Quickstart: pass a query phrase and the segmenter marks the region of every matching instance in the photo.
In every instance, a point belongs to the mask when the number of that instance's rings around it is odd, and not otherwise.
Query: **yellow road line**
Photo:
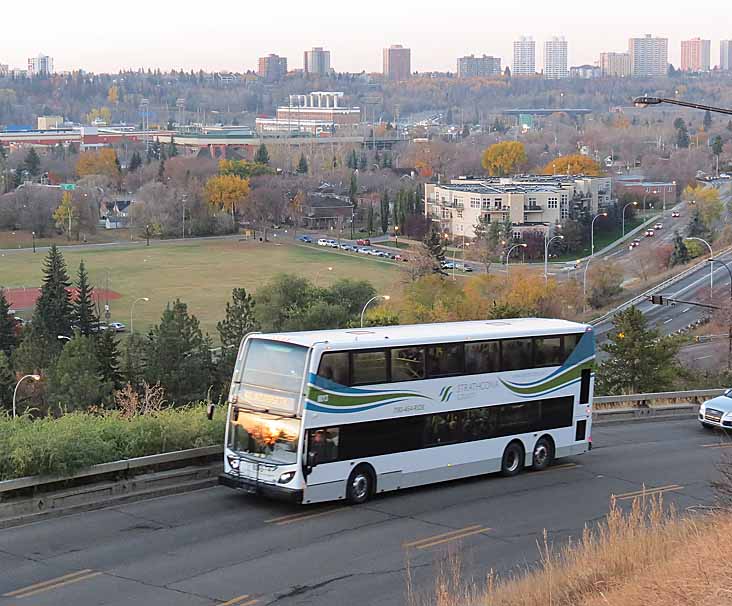
[[[490,530],[490,528],[478,528],[478,529],[468,532],[463,533],[455,536],[430,542],[430,543],[420,545],[415,548],[419,549],[426,549],[442,544],[457,540],[463,539],[470,536],[480,534]]]
[[[559,470],[575,468],[580,467],[580,465],[575,463],[564,463],[566,464],[554,465],[549,467],[541,471],[543,472],[541,473],[555,470]]]
[[[41,593],[57,589],[75,583],[93,578],[103,574],[102,572],[93,572],[82,576],[78,576],[59,583],[36,589],[32,591],[22,593],[17,595],[18,598],[26,598]]]
[[[616,500],[626,500],[639,497],[652,496],[671,491],[677,491],[683,489],[683,486],[673,484],[659,487],[646,488],[642,490],[617,495],[613,495]]]
[[[244,602],[246,600],[251,596],[248,593],[225,602],[219,604],[218,606],[251,606],[255,604],[260,600],[257,599],[252,599],[248,601]]]
[[[55,578],[28,586],[3,594],[3,597],[12,597],[44,586],[51,585],[70,578],[83,575],[92,572],[92,568],[71,573]]]
[[[442,542],[448,542],[462,537],[465,533],[474,534],[488,530],[490,530],[480,525],[475,525],[452,531],[401,544],[403,548],[415,547],[418,549],[424,548],[425,545],[436,544]]]
[[[265,523],[280,525],[284,525],[326,515],[343,509],[342,508],[336,507],[312,513],[303,513],[285,516],[266,520]]]
[[[706,444],[702,445],[702,448],[732,448],[732,442],[723,442],[725,443]]]

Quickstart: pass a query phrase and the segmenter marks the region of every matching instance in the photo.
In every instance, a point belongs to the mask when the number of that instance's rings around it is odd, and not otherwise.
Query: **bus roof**
[[[584,332],[589,329],[589,325],[558,319],[530,318],[488,320],[357,328],[322,330],[316,331],[281,333],[259,334],[255,338],[261,338],[282,341],[309,347],[318,343],[339,348],[358,347],[381,347],[415,342],[424,343],[432,343],[511,338]]]

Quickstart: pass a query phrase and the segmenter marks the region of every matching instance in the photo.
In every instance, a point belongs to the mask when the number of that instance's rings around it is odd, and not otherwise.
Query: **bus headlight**
[[[227,459],[229,464],[232,469],[238,469],[240,461],[236,458],[232,456],[227,456]]]
[[[296,472],[295,471],[292,471],[281,474],[278,480],[278,483],[282,484],[286,484],[290,482],[294,477]]]

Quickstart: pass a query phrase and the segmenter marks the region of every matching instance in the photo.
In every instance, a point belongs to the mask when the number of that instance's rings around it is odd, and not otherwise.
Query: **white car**
[[[350,245],[346,244],[340,244],[339,247],[340,250],[344,250],[347,251],[351,249]]]
[[[368,248],[363,247],[357,249],[357,252],[363,254],[370,254],[370,249]]]
[[[330,239],[325,242],[327,242],[327,246],[334,248],[338,248],[339,246],[337,241],[335,240]]]
[[[320,246],[328,246],[328,240],[323,238],[319,239],[318,238],[317,244]]]
[[[700,406],[698,419],[703,428],[719,428],[732,429],[732,389],[728,389],[721,395],[706,401]]]
[[[113,322],[108,325],[109,329],[110,329],[116,332],[125,332],[126,330],[126,325],[122,323],[118,322]]]

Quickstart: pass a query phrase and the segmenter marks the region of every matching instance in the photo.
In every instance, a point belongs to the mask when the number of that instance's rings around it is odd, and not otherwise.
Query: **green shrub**
[[[225,422],[224,415],[219,413],[212,422],[206,419],[204,405],[190,405],[126,418],[117,411],[104,411],[99,413],[73,412],[56,419],[48,418],[33,420],[26,416],[13,419],[7,416],[0,417],[0,480],[36,475],[68,475],[95,464],[205,446],[223,444]]]

